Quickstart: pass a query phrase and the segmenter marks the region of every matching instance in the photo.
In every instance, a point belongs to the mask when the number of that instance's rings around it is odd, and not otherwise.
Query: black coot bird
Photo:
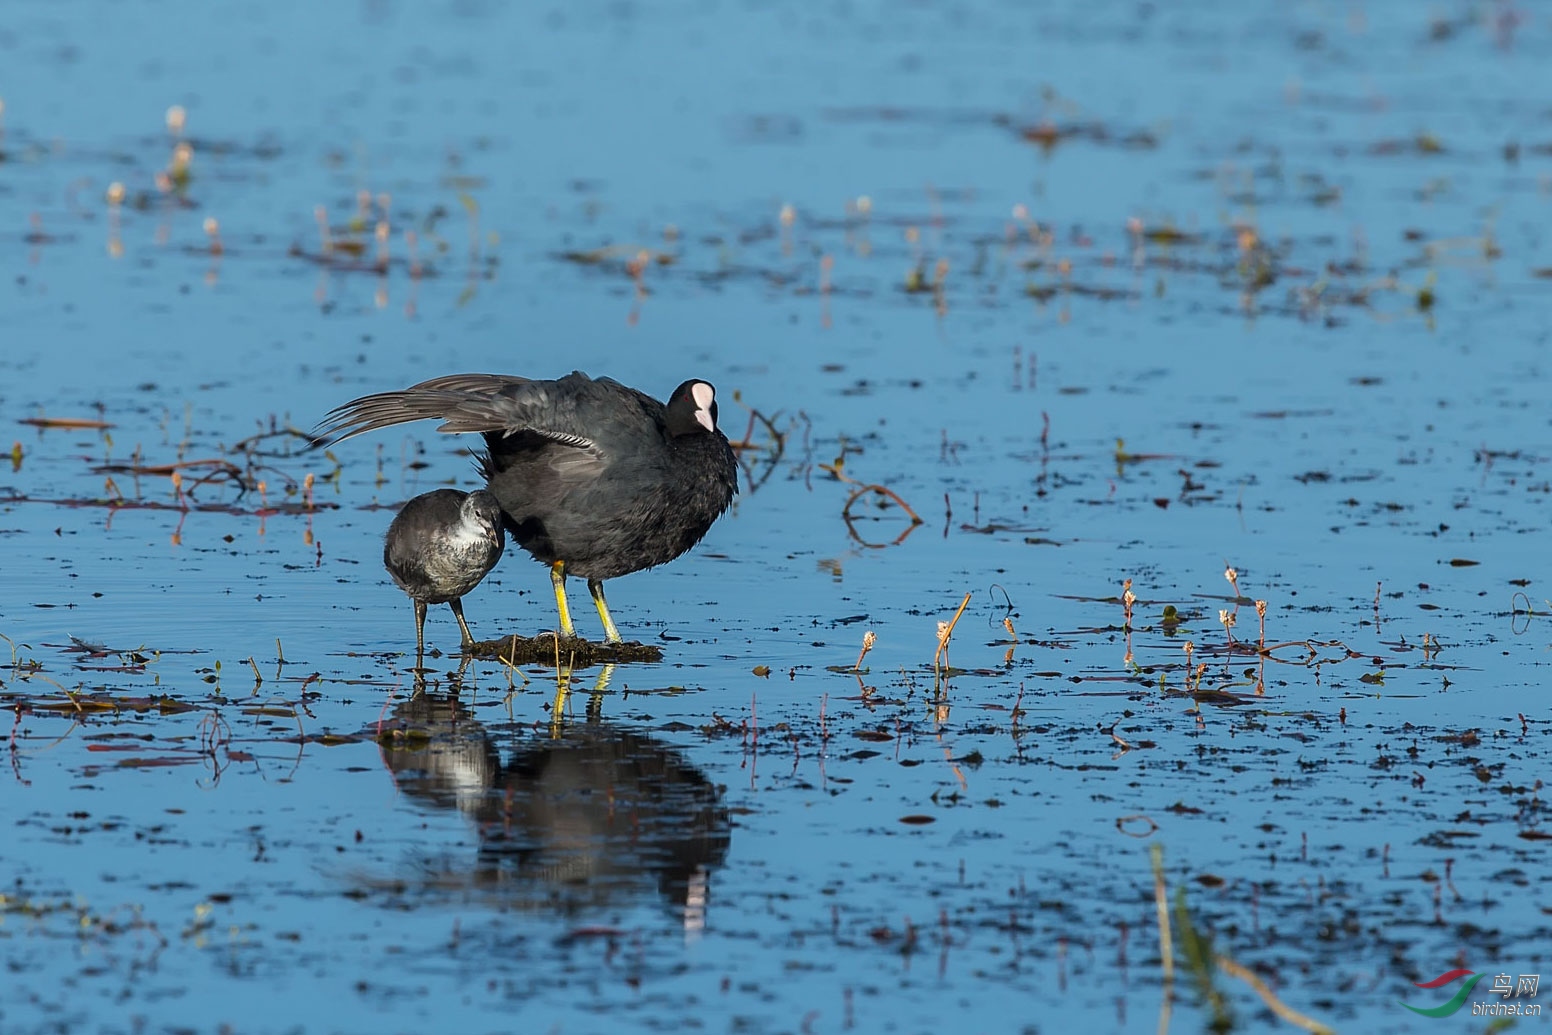
[[[439,489],[417,496],[406,503],[390,524],[384,542],[384,564],[395,583],[412,598],[416,617],[417,665],[424,652],[424,625],[429,604],[448,603],[459,624],[464,648],[475,642],[465,621],[461,599],[485,578],[502,556],[505,543],[498,500],[485,490],[468,493],[452,489]]]
[[[585,577],[610,643],[622,642],[602,592],[605,580],[672,561],[695,545],[730,504],[737,489],[738,462],[718,426],[715,390],[706,380],[688,380],[675,389],[666,404],[613,380],[575,372],[556,380],[535,380],[509,375],[461,374],[436,378],[400,391],[363,396],[331,411],[319,429],[322,441],[333,441],[415,420],[440,419],[442,433],[482,433],[487,448],[478,461],[515,542],[551,569],[562,636],[576,636],[564,587],[567,573]]]

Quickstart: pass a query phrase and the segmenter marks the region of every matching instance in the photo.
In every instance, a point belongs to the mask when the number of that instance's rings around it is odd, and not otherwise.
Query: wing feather
[[[558,445],[573,447],[597,457],[601,455],[595,440],[568,427],[567,412],[560,394],[553,389],[556,382],[538,381],[510,375],[484,374],[456,374],[435,378],[399,391],[378,393],[354,399],[330,411],[312,434],[315,446],[332,444],[373,431],[424,419],[440,419],[439,432],[450,434],[470,433],[481,434],[498,433],[507,438],[526,431]],[[574,373],[570,377],[592,383],[584,374]]]

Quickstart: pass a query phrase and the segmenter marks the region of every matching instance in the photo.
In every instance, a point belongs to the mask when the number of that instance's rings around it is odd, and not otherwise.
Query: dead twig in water
[[[235,443],[229,447],[230,452],[251,455],[263,455],[290,458],[297,455],[291,452],[265,451],[258,448],[260,443],[273,439],[295,439],[306,445],[311,445],[314,440],[311,434],[287,424],[283,427],[277,425],[272,417],[270,427]]]
[[[745,434],[740,440],[729,442],[730,447],[737,451],[760,448],[760,444],[753,441],[752,434],[757,421],[766,427],[778,456],[784,451],[786,436],[776,426],[773,418],[769,418],[755,408],[743,403],[740,392],[736,391],[732,394],[734,401],[749,410],[750,415]],[[780,416],[782,411],[777,411],[776,416]]]
[[[90,429],[94,430],[111,428],[116,426],[106,421],[78,418],[52,418],[41,415],[37,417],[23,418],[19,419],[18,423],[44,429],[50,428],[57,429]]]
[[[1228,1031],[1233,1025],[1227,1000],[1214,981],[1214,968],[1215,956],[1212,951],[1210,936],[1199,931],[1189,912],[1185,887],[1175,889],[1174,919],[1180,929],[1179,938],[1183,956],[1195,980],[1202,999],[1211,1013],[1211,1030]]]
[[[859,498],[870,492],[887,497],[898,505],[910,517],[913,527],[925,523],[916,513],[897,493],[885,486],[872,483],[864,484],[855,482],[842,476],[842,480],[857,486],[849,496],[843,507],[842,516],[849,521],[855,520],[850,515],[851,508]]]
[[[879,548],[885,545],[899,545],[916,528],[925,522],[894,490],[878,483],[863,483],[844,474],[846,446],[843,438],[841,445],[841,454],[831,463],[817,465],[837,480],[854,487],[843,505],[842,516],[850,535],[864,546]],[[877,544],[866,541],[856,532],[855,523],[857,519],[852,513],[852,508],[858,500],[869,493],[887,498],[900,507],[910,520],[910,525],[890,544]]]
[[[1145,814],[1131,814],[1119,817],[1115,821],[1117,831],[1127,836],[1141,839],[1149,837],[1158,831],[1158,824]],[[1139,822],[1147,824],[1147,828],[1134,830],[1129,827]]]
[[[1255,973],[1223,954],[1215,956],[1216,966],[1225,972],[1246,982],[1276,1015],[1287,1022],[1317,1035],[1335,1035],[1333,1029],[1287,1006],[1276,995]]]
[[[941,663],[946,657],[947,650],[954,628],[965,610],[971,598],[971,594],[967,592],[953,618],[948,623],[940,622],[938,628],[938,643],[934,658],[934,671],[940,669]]]
[[[758,410],[742,402],[741,393],[735,391],[733,395],[734,401],[748,409],[750,414],[747,428],[741,440],[730,442],[730,446],[735,452],[740,467],[744,472],[751,492],[757,491],[775,472],[785,452],[787,435],[776,427],[775,419],[781,415],[781,410],[769,418]],[[765,444],[755,442],[752,438],[757,421],[764,426],[771,440],[768,448],[769,456],[759,462],[763,465],[763,472],[757,475],[754,465],[746,462],[743,455],[745,451],[766,450]]]
[[[1154,877],[1155,905],[1159,928],[1161,958],[1166,1000],[1170,997],[1174,974],[1173,946],[1167,899],[1167,889],[1163,867],[1163,847],[1154,843],[1150,848],[1150,859]]]
[[[90,469],[93,474],[131,474],[137,476],[170,476],[174,471],[205,467],[215,469],[219,473],[226,473],[239,480],[243,469],[230,461],[220,458],[181,461],[163,464],[117,463],[101,464]]]

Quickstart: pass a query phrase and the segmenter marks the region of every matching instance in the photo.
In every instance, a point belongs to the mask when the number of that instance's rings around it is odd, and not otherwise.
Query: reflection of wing
[[[481,846],[464,879],[468,884],[501,888],[504,898],[569,912],[656,891],[685,911],[686,924],[698,927],[704,911],[708,871],[723,862],[731,842],[731,821],[716,787],[677,750],[647,736],[594,722],[564,730],[557,739],[525,739],[504,766],[485,729],[448,696],[423,693],[395,712],[406,728],[383,746],[383,757],[404,794],[424,807],[459,811],[477,824]],[[440,861],[434,884],[447,888],[449,875]]]
[[[578,371],[559,381],[539,381],[508,375],[486,374],[458,374],[434,378],[403,390],[375,394],[355,399],[331,411],[315,431],[315,442],[324,443],[336,442],[368,432],[423,419],[441,419],[438,431],[445,433],[494,433],[505,438],[526,433],[552,443],[598,454],[597,446],[587,433],[574,401],[577,387],[597,384]]]

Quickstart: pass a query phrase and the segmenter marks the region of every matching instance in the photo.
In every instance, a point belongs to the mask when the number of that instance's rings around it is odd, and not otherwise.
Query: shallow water
[[[1022,6],[852,5],[824,15],[759,4],[510,6],[23,6],[1,35],[0,248],[9,263],[0,362],[0,559],[0,706],[12,715],[0,935],[13,991],[0,1006],[4,1031],[595,1031],[625,1026],[723,1031],[1264,1030],[1281,1025],[1244,980],[1219,970],[1206,995],[1192,973],[1188,930],[1258,975],[1292,1008],[1340,1031],[1411,1032],[1459,987],[1413,987],[1460,966],[1488,976],[1470,1002],[1492,1004],[1491,976],[1545,970],[1548,944],[1546,598],[1540,567],[1548,495],[1547,328],[1552,143],[1542,102],[1550,23],[1509,5],[1195,5],[1188,11],[1099,2],[1028,14]],[[575,367],[662,394],[690,375],[714,380],[747,474],[734,510],[684,559],[609,585],[621,628],[666,652],[663,663],[586,670],[440,658],[416,685],[411,608],[379,566],[391,507],[438,484],[474,485],[465,444],[418,425],[307,453],[298,435],[344,399],[463,369],[557,376]],[[465,603],[476,636],[533,635],[554,623],[546,572],[516,550]],[[1150,849],[1161,848],[1178,972],[1166,996]],[[162,114],[186,106],[189,180],[159,189],[175,145]],[[457,626],[437,607],[427,640],[453,651]],[[970,595],[939,667],[937,633]],[[386,273],[372,232],[387,206]],[[866,489],[887,486],[923,523]]]

